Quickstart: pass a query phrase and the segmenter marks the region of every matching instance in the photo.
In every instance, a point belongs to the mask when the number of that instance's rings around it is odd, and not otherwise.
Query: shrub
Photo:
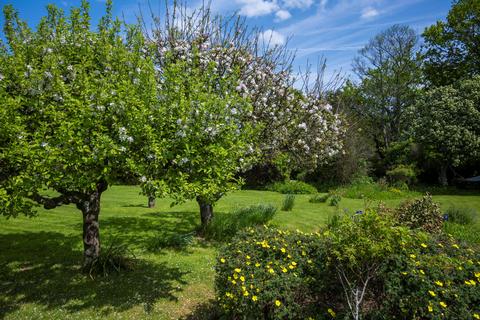
[[[312,203],[325,203],[329,197],[331,195],[327,194],[323,195],[317,194],[310,197],[309,202]]]
[[[230,239],[240,230],[252,226],[265,224],[273,218],[277,209],[273,205],[267,204],[261,204],[240,208],[238,208],[227,214],[217,213],[207,226],[204,234],[206,238],[220,241]]]
[[[329,205],[332,206],[338,206],[341,200],[341,198],[340,194],[336,193],[334,193],[330,195],[329,200]]]
[[[451,206],[445,211],[445,215],[444,216],[447,221],[458,224],[467,225],[472,224],[476,219],[478,215],[478,214],[474,208],[467,207],[463,207]]]
[[[301,181],[293,180],[288,180],[283,182],[277,182],[267,187],[268,190],[278,192],[284,194],[312,194],[317,193],[317,189],[313,186],[307,183]]]
[[[293,209],[295,201],[295,195],[291,194],[286,194],[283,201],[281,210],[284,211],[290,211]]]
[[[480,274],[479,266],[480,256],[479,252],[460,245],[451,238],[443,236],[439,238],[428,236],[417,243],[415,247],[407,249],[402,254],[393,256],[388,267],[383,270],[383,281],[385,288],[385,294],[376,318],[383,319],[469,319],[480,318]]]
[[[310,243],[314,238],[298,232],[281,231],[267,228],[258,228],[241,232],[231,243],[220,249],[216,267],[215,288],[218,301],[229,319],[286,319],[305,318],[315,315],[316,302],[312,300],[313,293],[309,284],[309,275],[314,268]]]
[[[419,228],[431,233],[440,231],[442,227],[442,222],[443,220],[439,206],[437,203],[433,202],[431,195],[427,194],[420,199],[403,201],[395,211],[394,215],[398,222],[413,229]]]
[[[413,165],[405,165],[401,164],[394,167],[386,172],[387,177],[388,177],[390,182],[395,185],[410,185],[416,182],[417,176],[417,174]]]

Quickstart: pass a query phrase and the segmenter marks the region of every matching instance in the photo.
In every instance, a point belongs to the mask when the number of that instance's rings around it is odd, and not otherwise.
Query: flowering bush
[[[422,241],[418,238],[417,245],[400,255],[393,256],[389,266],[383,270],[385,289],[384,301],[379,311],[379,318],[428,319],[444,318],[449,319],[480,319],[480,252],[457,244],[451,237],[444,236],[438,239],[427,237]]]
[[[394,214],[398,222],[411,228],[419,228],[429,232],[436,232],[441,230],[443,220],[439,206],[437,203],[433,202],[431,195],[427,194],[420,199],[404,201],[396,210]]]
[[[378,214],[371,209],[358,214],[341,216],[319,233],[308,234],[264,228],[252,229],[243,232],[230,243],[220,250],[216,267],[215,287],[218,301],[229,319],[247,318],[282,319],[300,318],[327,319],[335,317],[345,317],[377,319],[424,319],[428,318],[465,319],[480,319],[480,252],[461,246],[450,237],[442,236],[438,238],[418,230],[411,230],[403,226],[395,226],[395,221],[388,215]]]
[[[314,279],[311,275],[314,271],[317,251],[313,250],[316,237],[298,232],[290,232],[266,228],[248,229],[239,234],[232,243],[228,244],[220,250],[216,267],[215,287],[218,301],[229,318],[263,318],[267,319],[304,318],[315,314],[315,309],[319,307],[313,299],[313,293],[312,286]]]

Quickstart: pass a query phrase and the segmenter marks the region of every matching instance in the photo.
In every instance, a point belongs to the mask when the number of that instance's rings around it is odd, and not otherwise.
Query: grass
[[[199,220],[197,203],[190,202],[171,208],[169,199],[158,199],[156,208],[150,209],[146,206],[147,199],[139,195],[138,187],[114,186],[107,191],[102,198],[102,211],[100,216],[101,238],[104,245],[113,241],[127,245],[137,259],[135,270],[112,275],[106,278],[100,277],[93,280],[80,273],[82,249],[81,236],[81,215],[74,206],[67,206],[48,211],[41,210],[36,218],[1,219],[0,230],[0,319],[201,319],[205,315],[213,314],[210,303],[214,297],[213,285],[215,260],[217,244],[197,238],[188,240],[188,245],[184,246],[182,235],[190,235],[198,228]],[[327,222],[336,211],[363,209],[367,205],[376,205],[365,200],[342,197],[338,207],[332,207],[325,203],[309,203],[310,195],[297,195],[291,212],[278,211],[270,223],[282,228],[314,231]],[[219,214],[227,214],[237,208],[260,203],[270,203],[280,208],[284,195],[275,192],[246,190],[233,193],[221,199],[214,209]],[[434,196],[434,200],[440,203],[443,211],[454,205],[470,207],[480,211],[480,194],[471,193],[450,195],[442,193]],[[478,241],[470,230],[480,230],[478,218],[473,226],[447,225],[446,229],[451,233],[468,241]],[[399,198],[384,201],[389,206],[395,206],[404,199]],[[164,243],[158,237],[166,237]]]

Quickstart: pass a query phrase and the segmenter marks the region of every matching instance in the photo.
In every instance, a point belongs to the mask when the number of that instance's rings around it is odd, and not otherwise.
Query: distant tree
[[[461,79],[466,79],[480,74],[480,2],[477,0],[455,0],[448,14],[446,21],[439,21],[425,30],[423,36],[425,41],[424,48],[424,70],[428,81],[433,85],[439,86],[451,84]]]
[[[369,129],[373,136],[378,154],[382,157],[390,144],[398,139],[401,131],[401,116],[406,107],[413,103],[419,86],[421,82],[420,62],[416,50],[418,41],[414,30],[407,26],[395,25],[373,37],[353,61],[353,68],[360,81],[358,85],[349,89],[350,94],[356,97],[356,104],[354,108],[359,115],[368,121]]]
[[[97,31],[91,31],[88,1],[82,1],[81,7],[72,9],[69,16],[65,16],[62,10],[52,5],[48,6],[48,15],[42,18],[36,30],[32,30],[19,17],[17,12],[9,5],[4,8],[5,22],[4,31],[7,42],[0,50],[0,163],[8,168],[8,174],[3,174],[0,186],[0,214],[9,217],[21,214],[32,215],[36,214],[36,206],[41,205],[46,209],[52,209],[62,205],[74,204],[83,214],[83,231],[84,265],[90,265],[100,254],[99,220],[101,195],[113,181],[126,172],[135,172],[150,153],[160,161],[163,153],[154,137],[149,118],[156,100],[156,86],[153,63],[145,54],[143,37],[140,28],[131,26],[122,31],[120,22],[112,18],[112,3],[108,0],[106,14],[100,21]]]
[[[480,75],[470,79],[464,80],[453,86],[435,87],[421,95],[416,104],[407,111],[406,118],[410,126],[409,131],[414,141],[423,146],[426,157],[437,164],[439,171],[439,182],[443,185],[448,185],[447,170],[450,166],[457,167],[471,160],[476,161],[480,160]]]

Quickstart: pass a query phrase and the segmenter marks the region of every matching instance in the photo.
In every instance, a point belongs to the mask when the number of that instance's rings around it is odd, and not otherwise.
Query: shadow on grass
[[[221,319],[221,312],[218,307],[218,306],[215,302],[215,300],[210,300],[210,301],[197,305],[193,311],[189,314],[188,315],[181,318],[179,319],[184,320],[216,320]]]
[[[176,295],[186,283],[183,279],[186,273],[177,268],[169,266],[165,263],[156,263],[140,260],[133,271],[122,273],[105,278],[98,278],[94,281],[80,272],[80,265],[82,253],[80,249],[80,239],[76,236],[68,236],[55,232],[31,232],[0,235],[0,319],[20,308],[24,304],[33,303],[39,305],[46,310],[52,310],[61,308],[71,313],[79,312],[85,309],[94,309],[104,316],[116,311],[124,311],[136,306],[141,306],[147,314],[158,299],[177,300]]]

